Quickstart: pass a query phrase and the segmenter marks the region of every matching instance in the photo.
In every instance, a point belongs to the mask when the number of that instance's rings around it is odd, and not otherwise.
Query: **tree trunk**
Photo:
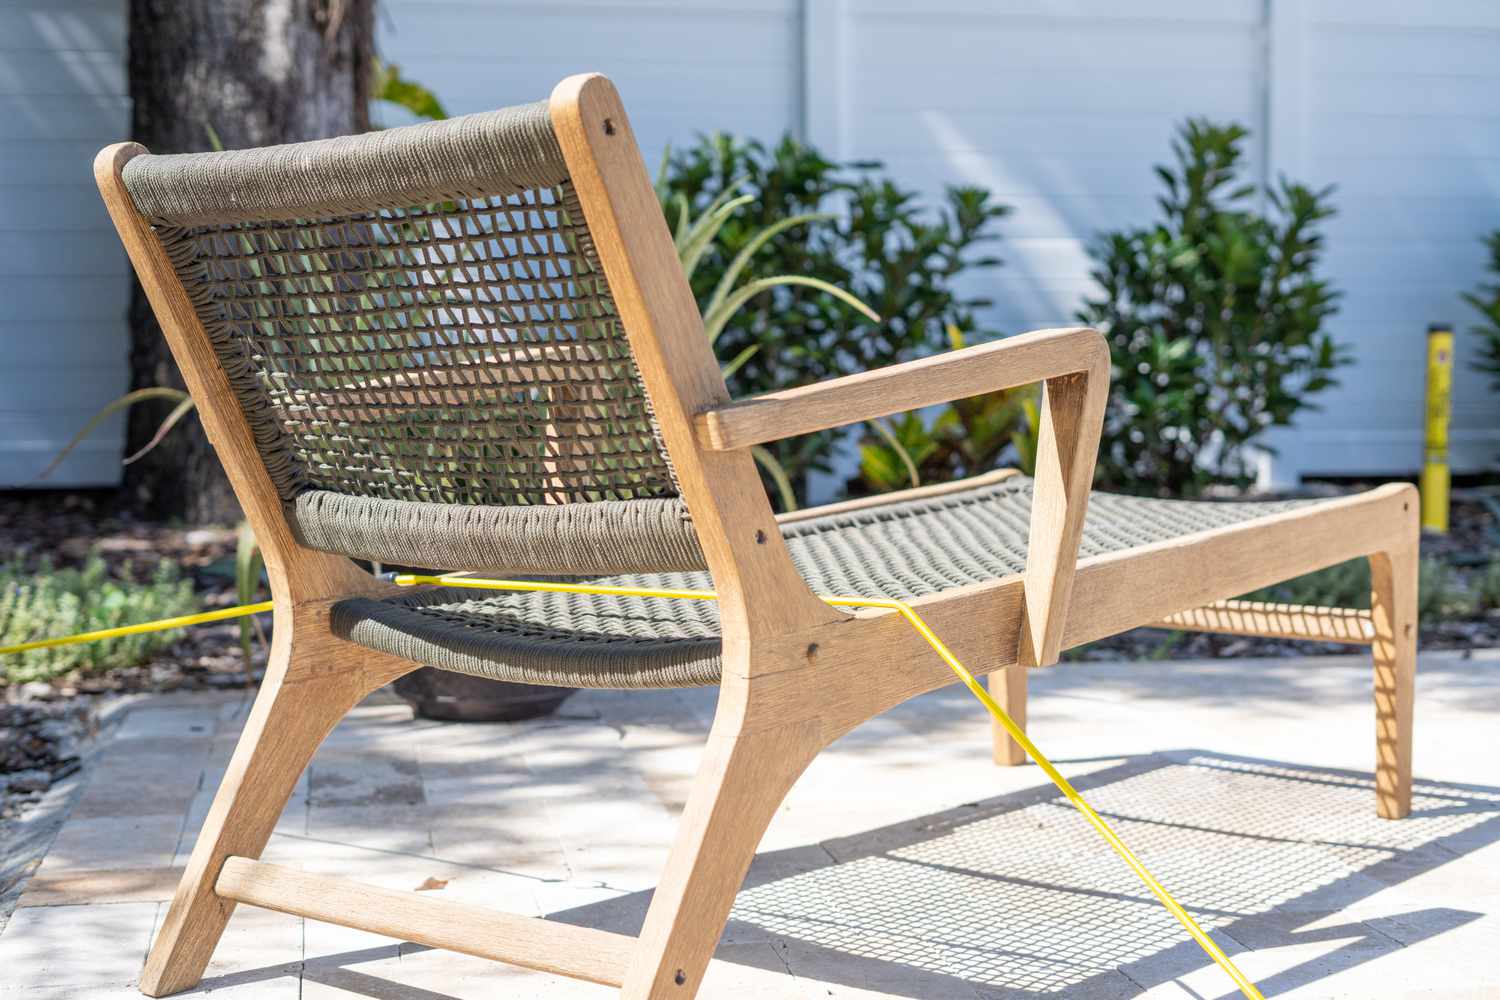
[[[133,103],[132,136],[155,153],[170,153],[241,148],[367,131],[373,51],[374,0],[129,0],[129,88]],[[155,517],[179,517],[192,524],[235,520],[240,514],[220,465],[196,420],[188,419],[126,471],[126,490],[142,513]],[[138,282],[129,309],[131,388],[183,384]],[[149,442],[171,405],[155,403],[133,407],[128,422],[128,454]]]

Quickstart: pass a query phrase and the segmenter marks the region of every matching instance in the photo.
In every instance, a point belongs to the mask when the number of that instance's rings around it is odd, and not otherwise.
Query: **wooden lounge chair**
[[[143,972],[142,992],[161,997],[197,983],[237,901],[622,987],[626,998],[694,996],[761,835],[791,783],[822,748],[863,721],[955,678],[896,613],[836,611],[815,592],[909,599],[970,667],[988,674],[1011,713],[1024,714],[1025,669],[1055,664],[1062,649],[1146,624],[1372,643],[1375,662],[1377,811],[1393,819],[1409,812],[1418,540],[1414,490],[1398,484],[1335,500],[1273,503],[1189,503],[1089,494],[1110,368],[1105,342],[1091,329],[1048,330],[753,399],[730,401],[616,90],[600,75],[565,79],[544,103],[385,132],[259,150],[156,156],[129,142],[104,149],[96,161],[97,182],[264,554],[275,602],[274,642],[266,678]],[[513,681],[618,688],[719,684],[717,714],[677,838],[639,938],[565,925],[294,871],[257,860],[295,783],[324,736],[363,697],[422,663]],[[1034,381],[1046,384],[1036,477],[1004,473],[776,518],[747,451],[752,445]],[[453,570],[475,569],[717,589],[719,604],[438,588],[403,591],[360,569],[353,558]],[[1352,557],[1371,559],[1373,611],[1262,607],[1226,599]]]

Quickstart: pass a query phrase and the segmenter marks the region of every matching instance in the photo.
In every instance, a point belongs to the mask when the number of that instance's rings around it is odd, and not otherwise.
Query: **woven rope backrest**
[[[136,157],[123,174],[138,209],[152,222],[194,304],[254,432],[262,458],[284,501],[318,490],[375,500],[507,507],[676,498],[676,484],[543,104],[362,136],[231,153]]]
[[[122,172],[126,188],[162,243],[238,399],[298,542],[312,548],[407,565],[578,574],[701,568],[703,559],[544,103],[365,135],[236,152],[133,157]]]

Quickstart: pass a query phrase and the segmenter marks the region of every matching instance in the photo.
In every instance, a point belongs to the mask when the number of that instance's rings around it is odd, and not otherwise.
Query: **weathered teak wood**
[[[1414,521],[1406,537],[1387,549],[1371,554],[1372,592],[1374,686],[1377,726],[1375,777],[1378,815],[1393,819],[1405,817],[1411,812],[1412,784],[1412,733],[1415,695],[1418,566],[1417,529]]]
[[[95,160],[95,177],[104,201],[155,312],[205,427],[261,548],[274,600],[274,641],[260,691],[143,971],[139,988],[150,996],[163,996],[197,984],[235,905],[213,893],[213,882],[224,859],[233,854],[257,856],[263,848],[295,784],[320,742],[345,713],[371,692],[418,665],[335,640],[328,631],[327,608],[336,599],[363,594],[383,594],[395,589],[363,572],[349,559],[303,548],[293,539],[280,498],[258,455],[250,429],[192,305],[154,233],[136,210],[120,175],[126,161],[146,151],[139,144],[125,143],[105,148]]]
[[[214,886],[219,897],[322,921],[333,922],[387,936],[606,985],[619,986],[636,939],[626,935],[502,912],[491,908],[444,900],[431,893],[390,890],[346,879],[321,876],[244,857],[227,858]]]
[[[717,451],[730,451],[970,396],[1040,382],[1044,385],[1030,532],[1022,658],[1028,665],[1050,665],[1057,660],[1107,396],[1109,364],[1108,347],[1098,333],[1085,327],[1037,331],[920,360],[739,401],[698,413],[695,423],[699,446]]]
[[[868,719],[955,678],[899,616],[884,610],[837,611],[812,595],[788,558],[778,524],[903,498],[936,495],[963,486],[943,485],[776,518],[747,451],[749,445],[1008,386],[1041,381],[1045,393],[1026,572],[914,601],[919,612],[976,674],[989,674],[1000,703],[1025,723],[1027,666],[1054,663],[1062,649],[1153,622],[1293,630],[1367,629],[1375,652],[1378,810],[1385,817],[1409,810],[1415,635],[1416,516],[1411,487],[1389,487],[1312,508],[1081,561],[1077,554],[1107,389],[1108,351],[1092,330],[1043,331],[874,373],[731,403],[617,93],[604,77],[580,75],[560,83],[550,100],[553,126],[721,599],[724,671],[715,723],[669,859],[638,940],[290,871],[256,861],[293,785],[323,737],[361,697],[416,665],[342,642],[328,634],[327,609],[335,599],[390,590],[347,560],[298,547],[245,420],[182,285],[121,181],[122,166],[142,148],[128,143],[106,149],[95,162],[99,187],[265,555],[276,605],[275,641],[266,680],[145,967],[142,991],[161,996],[196,984],[237,900],[622,987],[629,1000],[695,996],[759,839],[790,785],[823,747]],[[1359,555],[1373,560],[1374,610],[1364,617],[1317,609],[1269,609],[1215,602]],[[589,445],[557,431],[557,461]],[[996,743],[997,759],[1020,764],[1018,747]]]

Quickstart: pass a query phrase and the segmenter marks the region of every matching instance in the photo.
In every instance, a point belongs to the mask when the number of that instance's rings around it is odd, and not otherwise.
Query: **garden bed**
[[[0,494],[0,564],[32,566],[45,557],[57,569],[81,568],[94,556],[102,559],[112,575],[142,585],[149,584],[161,561],[169,562],[190,583],[198,608],[205,611],[237,603],[234,581],[235,530],[231,527],[185,528],[142,520],[123,509],[113,491],[43,491]],[[6,701],[28,701],[112,692],[234,686],[250,684],[264,667],[265,649],[257,642],[252,653],[251,674],[247,679],[237,623],[231,622],[185,628],[144,665],[114,669],[99,675],[76,672],[55,679],[10,685],[6,690]]]

